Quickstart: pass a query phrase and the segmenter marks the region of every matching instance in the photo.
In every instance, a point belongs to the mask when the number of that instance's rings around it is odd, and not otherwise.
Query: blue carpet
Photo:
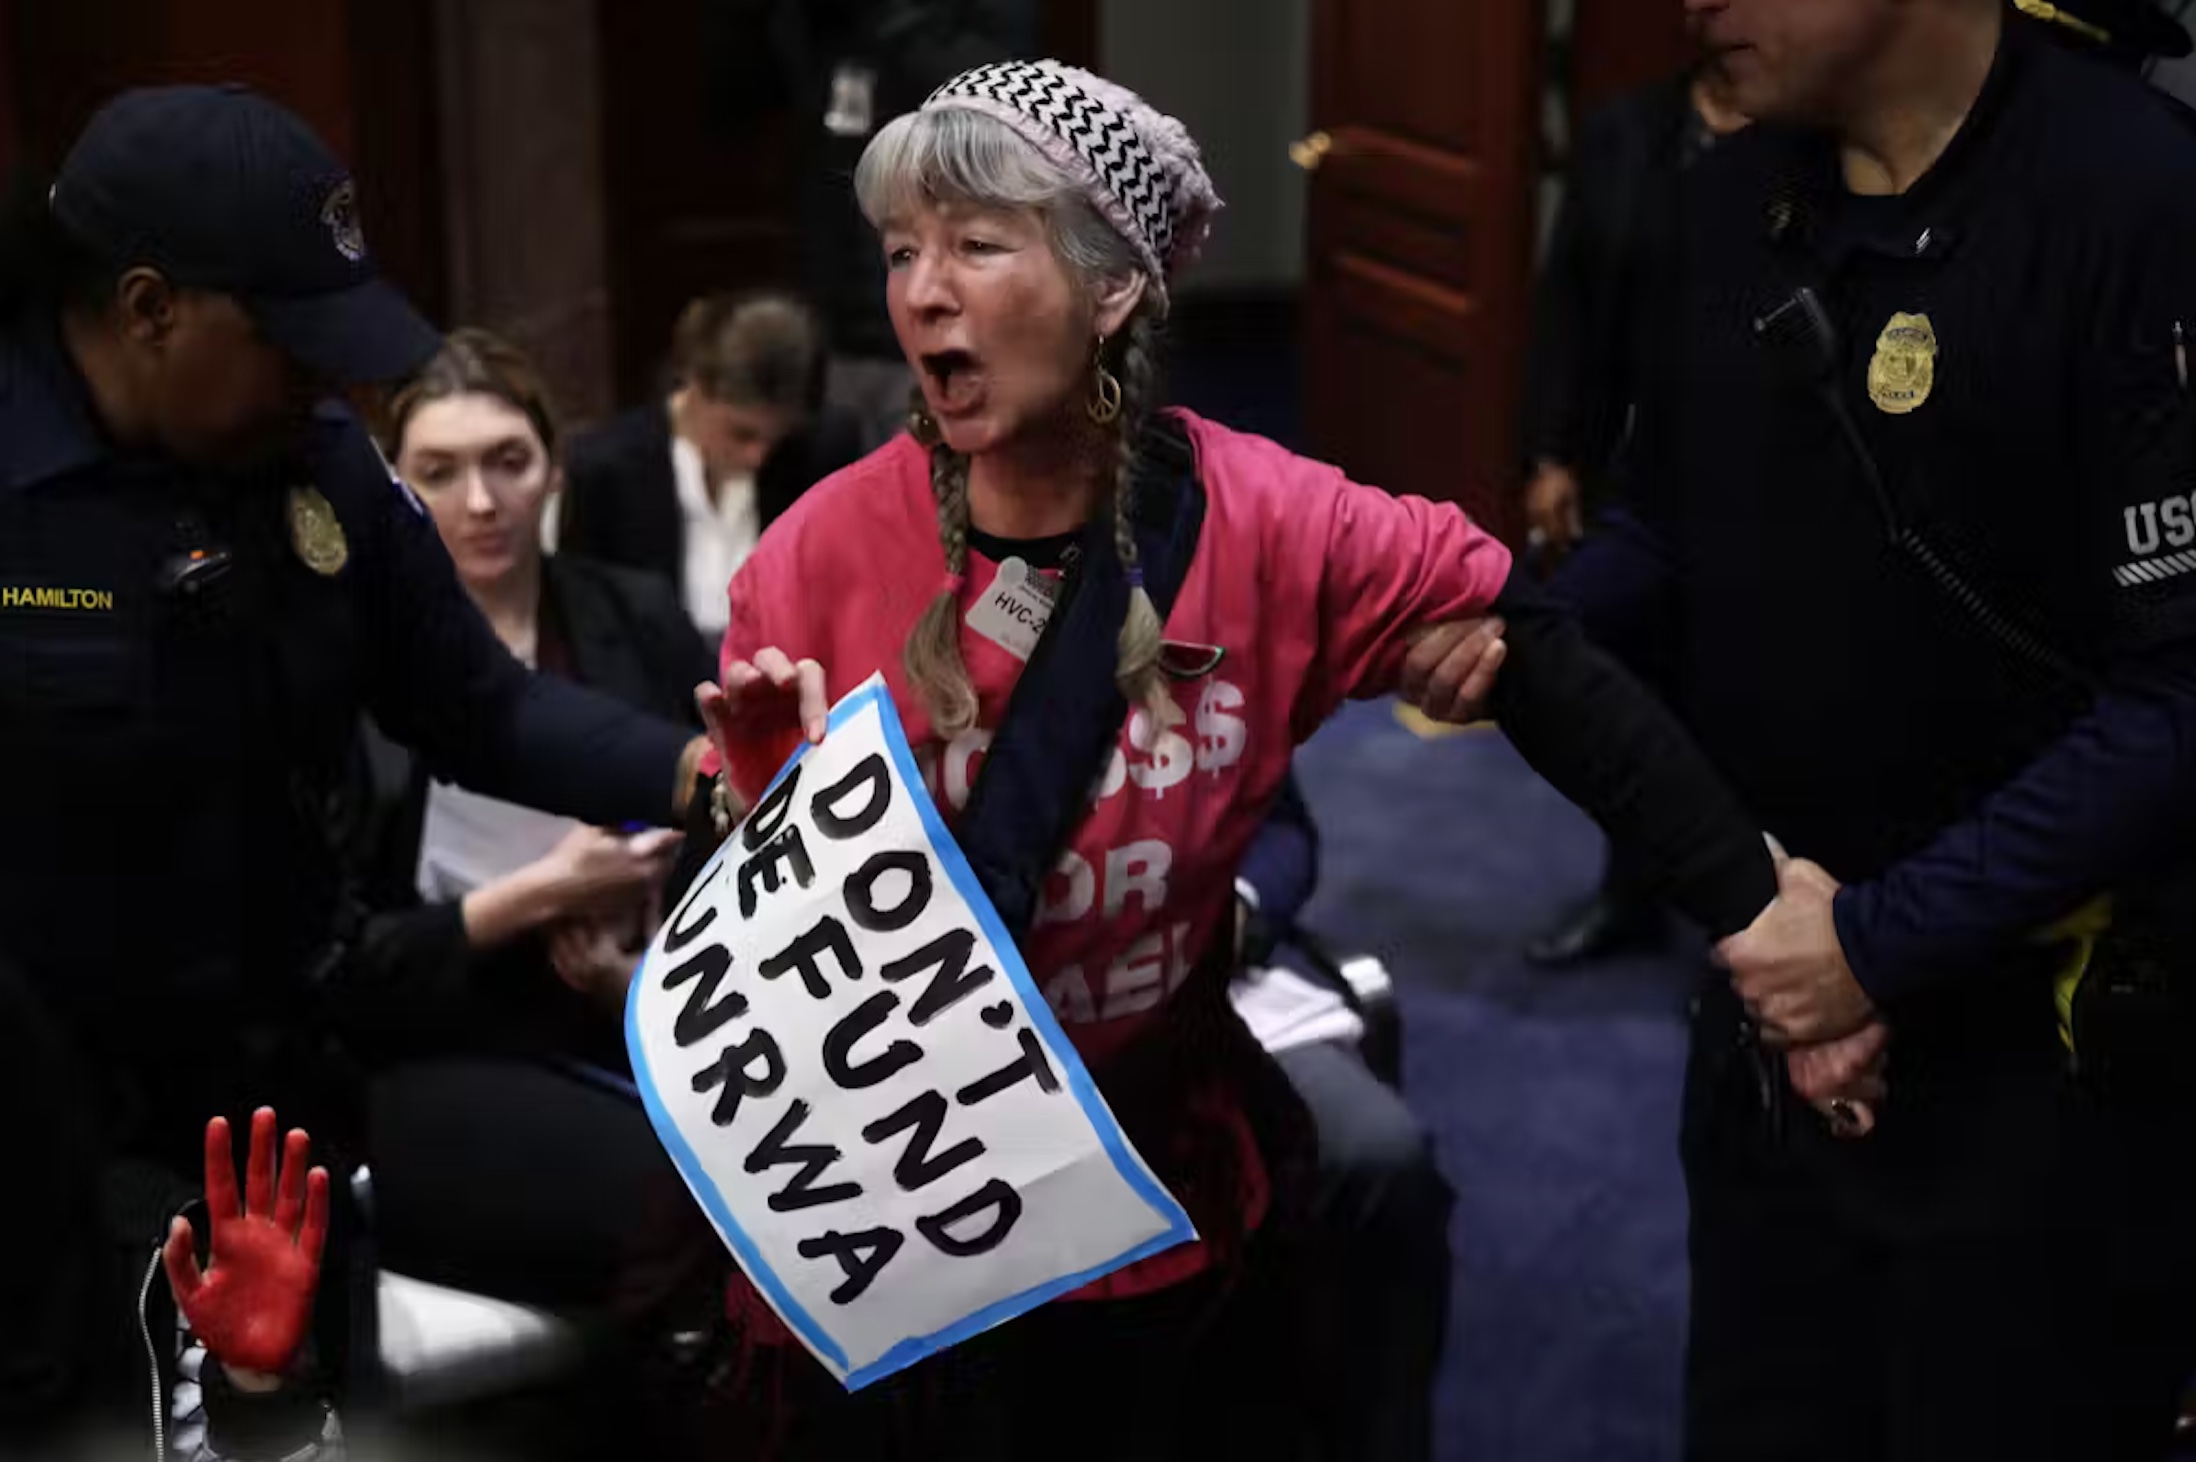
[[[1433,1133],[1458,1199],[1451,1240],[1456,1262],[1451,1329],[1438,1393],[1438,1456],[1511,1462],[1651,1462],[1676,1456],[1686,1277],[1684,1202],[1674,1143],[1684,1050],[1683,1005],[1701,963],[1682,939],[1667,950],[1553,974],[1531,969],[1520,954],[1525,940],[1594,886],[1603,844],[1597,829],[1527,768],[1501,736],[1484,730],[1428,742],[1400,727],[1386,702],[1350,706],[1299,753],[1298,767],[1324,841],[1323,877],[1306,920],[1344,948],[1377,951],[1397,978],[1404,1024],[1406,1096]]]

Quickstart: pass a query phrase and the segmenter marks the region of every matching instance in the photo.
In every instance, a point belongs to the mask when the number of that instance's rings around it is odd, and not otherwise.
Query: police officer
[[[1689,267],[1656,336],[1664,363],[1643,406],[1634,504],[1652,539],[1622,572],[1563,584],[1600,616],[1665,604],[1678,618],[1676,681],[1688,722],[1761,819],[1792,851],[1777,904],[1720,950],[1733,975],[1699,1003],[1684,1118],[1693,1276],[1687,1455],[1700,1460],[2162,1457],[2189,1357],[2188,1101],[2164,1068],[2141,1071],[2079,1014],[2188,955],[2152,939],[2141,892],[2187,839],[2196,775],[2196,400],[2188,360],[2196,324],[2196,133],[2136,77],[2057,42],[2113,29],[2097,10],[1991,0],[1687,0],[1736,108],[1760,120],[1686,175],[1682,257]]]
[[[426,758],[441,778],[600,824],[673,822],[696,748],[683,731],[524,668],[504,651],[459,588],[432,524],[333,393],[399,376],[429,359],[439,338],[374,271],[349,174],[296,117],[242,88],[178,87],[125,93],[88,125],[50,188],[13,212],[0,250],[0,943],[86,1071],[104,1147],[192,1173],[205,1120],[270,1100],[326,1138],[323,1039],[360,992],[344,982],[339,870],[327,824],[363,709]],[[9,1219],[35,1206],[11,1190]],[[11,1264],[40,1262],[10,1241]]]

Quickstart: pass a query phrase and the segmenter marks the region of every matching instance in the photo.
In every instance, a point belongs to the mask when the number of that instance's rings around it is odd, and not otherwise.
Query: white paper
[[[1364,1022],[1338,993],[1285,968],[1275,967],[1249,971],[1230,985],[1230,1000],[1255,1039],[1270,1053],[1324,1041],[1357,1042],[1365,1036]]]
[[[1127,1142],[1040,994],[921,784],[883,680],[875,676],[834,708],[824,742],[798,753],[661,929],[630,991],[626,1029],[637,1083],[659,1136],[748,1277],[820,1361],[852,1390],[1129,1263],[1194,1237],[1188,1218]]]
[[[421,897],[430,903],[452,901],[545,856],[579,825],[572,820],[495,799],[437,781],[430,785],[423,822],[417,885]]]

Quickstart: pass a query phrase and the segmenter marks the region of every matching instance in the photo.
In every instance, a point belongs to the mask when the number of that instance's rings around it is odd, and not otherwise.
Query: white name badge
[[[969,628],[1027,662],[1052,614],[1058,592],[1057,582],[1014,556],[1003,561],[991,585],[980,593],[964,618]]]
[[[823,743],[802,748],[704,869],[656,938],[630,987],[626,1036],[637,1086],[660,1140],[748,1278],[819,1361],[853,1390],[1137,1260],[1196,1237],[1187,1217],[1128,1141],[1058,1023],[923,786],[884,681],[875,675],[834,707]]]

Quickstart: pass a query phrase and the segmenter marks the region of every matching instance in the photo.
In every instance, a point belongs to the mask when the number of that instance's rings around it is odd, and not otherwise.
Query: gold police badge
[[[1933,386],[1937,339],[1927,315],[1894,312],[1878,337],[1875,353],[1868,368],[1867,382],[1870,398],[1881,411],[1890,414],[1907,414],[1926,402]]]
[[[347,540],[332,506],[315,487],[301,487],[291,490],[288,500],[288,520],[293,548],[302,562],[315,572],[324,576],[333,576],[343,568],[348,558]]]

